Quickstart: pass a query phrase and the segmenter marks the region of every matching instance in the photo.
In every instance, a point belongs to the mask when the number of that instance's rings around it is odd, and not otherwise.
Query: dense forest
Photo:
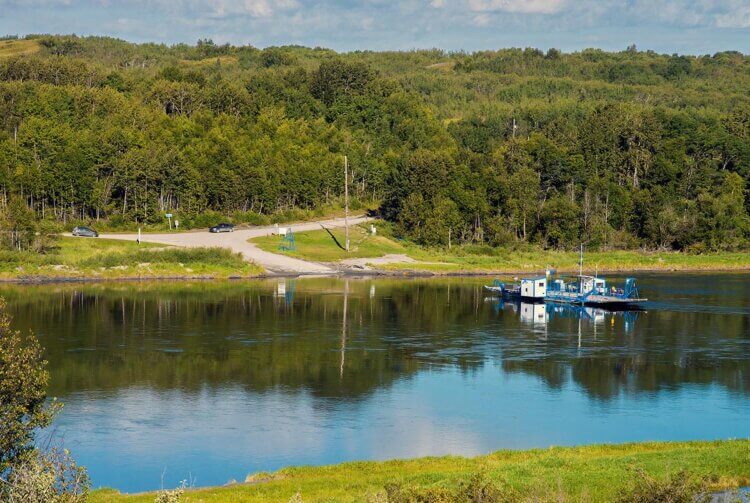
[[[358,203],[378,204],[398,235],[425,245],[470,244],[505,246],[529,243],[555,248],[575,247],[581,241],[591,248],[657,248],[695,251],[747,249],[750,232],[747,191],[750,163],[750,58],[734,51],[702,56],[663,55],[630,48],[613,54],[594,49],[568,54],[556,50],[508,49],[467,54],[439,51],[337,53],[323,48],[229,46],[202,39],[195,45],[134,44],[110,38],[41,35],[0,40],[0,202],[4,235],[13,236],[11,246],[23,247],[20,230],[88,223],[115,228],[164,222],[164,213],[175,213],[188,227],[225,216],[240,222],[295,209],[315,210],[340,204],[343,191],[343,155],[347,154],[352,173],[350,191]]]

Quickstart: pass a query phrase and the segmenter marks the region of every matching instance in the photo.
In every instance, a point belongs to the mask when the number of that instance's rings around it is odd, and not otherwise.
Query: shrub
[[[154,503],[179,503],[186,490],[187,482],[183,480],[180,486],[176,488],[171,490],[167,490],[163,489],[157,492]]]
[[[34,447],[34,435],[41,429],[50,425],[60,406],[54,399],[48,402],[46,392],[49,381],[49,375],[39,342],[33,335],[22,336],[19,332],[10,330],[10,319],[5,313],[5,302],[0,299],[0,501],[19,503],[75,502],[84,501],[90,483],[85,470],[75,464],[67,450],[57,448],[41,453]]]
[[[33,443],[35,431],[49,425],[60,407],[54,399],[48,404],[46,392],[49,381],[49,374],[46,368],[47,362],[43,359],[41,346],[33,335],[22,336],[19,332],[10,330],[10,319],[5,312],[5,303],[0,299],[0,477],[7,477],[13,469],[33,460],[34,448]]]
[[[266,215],[251,211],[247,211],[245,212],[235,212],[232,216],[232,220],[236,223],[240,224],[243,223],[251,225],[259,226],[263,226],[271,224],[271,219]]]
[[[54,448],[49,451],[23,463],[12,471],[9,477],[3,494],[8,503],[85,503],[90,483],[86,470],[76,464],[66,449]]]
[[[200,228],[209,227],[228,220],[222,213],[209,210],[207,210],[201,213],[193,215],[185,216],[179,220],[182,228],[188,229],[193,228]]]
[[[440,487],[432,487],[426,488],[422,487],[406,486],[402,484],[390,484],[385,487],[386,501],[390,503],[509,503],[519,501],[519,495],[510,488],[500,486],[481,473],[477,473],[467,480],[460,482],[456,488]]]
[[[635,483],[618,501],[622,503],[704,503],[712,500],[706,489],[706,480],[695,477],[684,471],[677,472],[663,480],[654,478],[641,469],[636,469]]]

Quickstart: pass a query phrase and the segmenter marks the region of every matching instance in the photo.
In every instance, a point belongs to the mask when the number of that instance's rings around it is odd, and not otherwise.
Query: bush
[[[243,223],[251,225],[261,226],[270,225],[271,219],[266,215],[251,211],[245,212],[237,212],[232,215],[232,220],[236,223]]]
[[[62,231],[61,226],[56,222],[49,220],[41,220],[38,225],[38,234],[35,241],[34,248],[37,253],[48,253],[57,248],[57,242],[59,238],[58,233]]]
[[[4,491],[0,492],[8,503],[85,503],[90,483],[86,470],[76,464],[66,449],[54,448],[49,451],[23,463],[12,471],[9,477]]]
[[[509,503],[519,501],[520,497],[515,491],[507,487],[501,487],[483,474],[479,473],[474,475],[470,479],[460,482],[457,488],[437,487],[425,488],[421,487],[410,487],[399,484],[390,484],[385,487],[386,499],[387,503]]]
[[[154,503],[179,503],[181,499],[185,492],[187,483],[184,479],[180,486],[172,490],[163,489],[157,492]]]
[[[34,434],[49,425],[61,406],[53,399],[48,402],[46,392],[49,381],[49,375],[39,342],[32,334],[24,337],[18,332],[10,330],[10,318],[6,315],[4,302],[0,299],[0,501],[19,503],[75,502],[84,501],[90,483],[85,470],[75,464],[67,450],[55,448],[40,454],[34,446]]]
[[[60,407],[54,399],[48,404],[46,391],[49,381],[49,375],[39,342],[33,335],[23,336],[18,332],[10,330],[10,319],[5,313],[5,302],[0,299],[0,477],[6,478],[16,468],[34,459],[34,433],[40,429],[49,426]]]
[[[663,480],[654,478],[641,469],[636,469],[635,483],[632,488],[619,499],[619,503],[702,503],[711,501],[711,497],[707,490],[705,480],[691,475],[685,471],[681,471]]]
[[[221,213],[208,210],[201,213],[181,218],[183,219],[178,218],[182,228],[188,229],[193,228],[199,228],[210,227],[218,224],[219,223],[227,221],[227,218]]]

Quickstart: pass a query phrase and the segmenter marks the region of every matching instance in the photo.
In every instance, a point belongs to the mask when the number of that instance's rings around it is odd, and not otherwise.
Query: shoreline
[[[387,486],[395,484],[408,491],[424,494],[437,490],[442,494],[461,487],[480,476],[484,481],[517,496],[519,501],[555,498],[565,500],[610,501],[628,491],[646,476],[662,482],[679,475],[683,471],[693,480],[703,480],[703,490],[709,493],[729,492],[750,485],[750,439],[669,442],[640,442],[526,449],[508,449],[470,457],[451,455],[377,461],[353,461],[321,466],[291,466],[272,472],[251,473],[241,482],[231,481],[223,485],[188,488],[185,495],[190,500],[197,498],[201,501],[289,501],[296,493],[305,501],[385,501],[373,497],[385,495]],[[102,487],[91,491],[90,501],[151,502],[158,490],[135,493],[122,493],[115,489]]]
[[[451,271],[436,271],[413,269],[376,269],[344,268],[331,273],[277,272],[268,272],[261,274],[248,276],[232,275],[224,277],[207,275],[127,276],[98,277],[94,276],[34,276],[0,277],[0,284],[27,284],[31,285],[81,283],[132,282],[144,281],[171,282],[189,281],[216,282],[226,281],[230,282],[279,278],[345,277],[352,278],[400,278],[407,279],[422,278],[461,277],[472,278],[502,276],[515,276],[544,274],[545,270],[502,270],[480,271],[467,270]],[[599,275],[606,274],[665,273],[750,273],[750,265],[739,267],[684,267],[656,268],[650,267],[642,268],[602,269],[595,272]],[[555,270],[564,275],[577,273],[577,270],[565,268]],[[594,274],[592,271],[584,269],[584,273]]]

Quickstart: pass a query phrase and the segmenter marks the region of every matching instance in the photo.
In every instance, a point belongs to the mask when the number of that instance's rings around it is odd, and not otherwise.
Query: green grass
[[[410,488],[431,489],[453,489],[477,474],[520,495],[522,501],[612,501],[632,488],[640,470],[660,480],[684,470],[693,476],[707,479],[711,489],[719,490],[740,487],[750,483],[750,440],[728,441],[607,445],[522,451],[500,451],[489,455],[472,458],[454,457],[439,457],[381,462],[356,462],[330,466],[287,468],[272,474],[256,475],[258,482],[187,491],[182,501],[223,502],[286,502],[298,492],[304,502],[346,502],[383,501],[383,488],[390,483],[398,483]],[[91,502],[152,502],[154,494],[124,495],[112,490],[99,490],[92,493]]]
[[[225,278],[231,276],[253,276],[264,272],[259,266],[245,261],[240,255],[221,248],[179,248],[153,244],[93,238],[78,238],[62,237],[56,244],[55,248],[46,253],[0,251],[0,279],[84,278],[104,279],[170,277],[204,277]]]
[[[423,264],[387,264],[384,268],[393,270],[416,269],[440,273],[463,272],[509,272],[542,271],[550,267],[562,272],[573,272],[578,270],[579,253],[575,252],[540,250],[529,251],[498,249],[491,252],[478,253],[470,249],[457,248],[449,253],[442,253],[431,250],[414,249],[409,255],[416,260],[427,262]],[[698,255],[675,252],[609,251],[605,252],[586,252],[584,270],[591,272],[595,271],[682,270],[735,270],[750,269],[750,253],[722,253]]]
[[[362,258],[379,257],[389,254],[403,254],[407,252],[407,248],[398,242],[383,236],[369,236],[364,226],[352,226],[350,230],[350,250],[348,254],[343,247],[345,242],[345,230],[341,228],[333,229],[329,232],[322,230],[295,233],[296,251],[284,252],[284,254],[302,259],[320,262],[333,262],[349,258]],[[281,242],[281,237],[273,235],[252,239],[261,249],[273,252],[279,252],[278,247]]]
[[[574,251],[543,250],[538,248],[518,249],[494,248],[487,246],[455,246],[451,249],[426,248],[388,237],[386,227],[384,235],[369,236],[364,226],[356,226],[351,229],[351,252],[347,254],[325,230],[304,232],[295,234],[296,252],[283,252],[302,259],[321,262],[334,262],[348,258],[375,258],[390,254],[404,254],[415,261],[375,265],[379,269],[397,271],[416,271],[437,273],[509,273],[531,271],[542,271],[550,267],[562,272],[578,271],[579,254]],[[590,271],[687,270],[735,270],[750,269],[750,253],[690,254],[675,252],[607,251],[603,252],[587,252],[585,256],[585,270]],[[278,253],[279,236],[268,236],[252,240],[265,250]],[[340,244],[344,244],[344,232],[342,228],[331,231]]]

